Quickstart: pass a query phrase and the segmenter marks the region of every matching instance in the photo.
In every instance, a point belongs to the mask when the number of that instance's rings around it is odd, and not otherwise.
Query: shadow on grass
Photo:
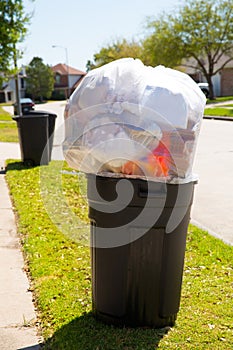
[[[104,324],[93,317],[92,313],[89,313],[75,319],[66,325],[60,328],[48,341],[43,344],[43,349],[52,350],[151,350],[157,348],[160,341],[169,331],[170,327],[160,328],[162,329],[140,328],[122,328]]]
[[[14,162],[7,164],[6,169],[6,171],[20,170],[24,170],[33,168],[37,166],[38,165],[34,165],[32,161],[28,160],[29,161],[24,161],[24,162],[22,161]]]

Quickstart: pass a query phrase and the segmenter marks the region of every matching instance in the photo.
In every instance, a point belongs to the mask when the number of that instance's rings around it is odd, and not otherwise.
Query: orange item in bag
[[[160,141],[158,147],[154,149],[152,153],[148,155],[148,160],[149,164],[155,168],[153,169],[157,169],[157,174],[156,172],[155,176],[160,177],[165,177],[169,175],[169,166],[171,165],[172,159],[170,153],[165,145],[162,141]]]
[[[146,157],[136,161],[129,161],[122,166],[121,172],[128,175],[144,175],[154,177],[168,177],[170,168],[174,162],[168,149],[169,145],[169,135],[165,134],[161,142],[160,141],[157,147]]]
[[[137,162],[130,161],[126,163],[122,166],[121,171],[123,174],[132,175],[143,175],[142,169],[141,171],[139,164],[138,166]]]

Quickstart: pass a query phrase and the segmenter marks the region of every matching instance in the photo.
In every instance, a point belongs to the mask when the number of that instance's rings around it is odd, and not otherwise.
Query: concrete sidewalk
[[[24,262],[20,243],[15,224],[15,218],[3,169],[3,161],[0,161],[0,250],[0,337],[0,350],[36,350],[40,349],[39,343],[40,339],[37,334],[36,321],[36,316],[28,281],[24,268]]]
[[[18,236],[15,222],[15,218],[6,181],[4,172],[6,159],[21,159],[19,143],[0,143],[0,311],[0,350],[37,350],[41,348],[39,344],[42,340],[37,334],[38,332],[36,325],[36,315],[32,299],[32,294],[29,290],[29,284],[27,276],[24,270],[24,261],[21,249],[20,241]],[[60,145],[55,145],[52,154],[52,159],[63,160],[63,155]]]
[[[26,274],[24,270],[24,261],[21,249],[20,241],[18,236],[15,222],[15,218],[6,181],[4,172],[6,159],[21,159],[20,151],[20,147],[18,143],[4,143],[0,142],[0,350],[37,350],[41,348],[39,344],[43,341],[38,335],[38,330],[36,326],[36,315],[32,299],[32,294],[29,290],[29,282]],[[60,144],[54,146],[52,154],[52,159],[60,160],[64,159]]]

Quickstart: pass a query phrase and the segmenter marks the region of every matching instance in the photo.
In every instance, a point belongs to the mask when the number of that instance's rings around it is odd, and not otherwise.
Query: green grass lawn
[[[18,142],[18,136],[17,125],[15,121],[13,121],[11,115],[7,112],[0,106],[0,142]]]
[[[233,117],[233,105],[229,103],[230,104],[222,105],[219,103],[232,100],[233,100],[233,96],[228,96],[226,97],[219,97],[215,99],[217,100],[207,100],[207,107],[205,108],[204,115],[213,116],[222,116]],[[217,103],[218,103],[220,104],[218,106],[210,108],[208,108],[208,104],[212,103],[210,104]]]
[[[1,105],[0,108],[0,121],[12,121],[12,117],[11,117],[10,113],[6,112],[2,107]]]
[[[223,97],[216,97],[215,100],[211,100],[209,99],[207,100],[207,104],[210,104],[223,102],[233,100],[233,96],[225,96]]]
[[[233,310],[232,306],[233,288],[233,248],[210,236],[205,232],[193,226],[189,226],[182,293],[181,305],[176,324],[173,328],[156,329],[142,328],[118,328],[102,324],[94,319],[91,312],[91,274],[89,249],[85,242],[88,238],[89,228],[87,215],[86,182],[84,176],[75,176],[60,170],[68,169],[60,162],[51,162],[49,166],[37,167],[27,167],[20,162],[8,161],[6,177],[14,205],[16,215],[25,258],[25,268],[30,275],[31,287],[33,291],[42,333],[45,339],[45,349],[62,350],[131,350],[174,349],[213,350],[222,349],[229,350],[233,343]]]
[[[233,107],[233,104],[228,104],[224,105],[218,105],[218,107],[230,108]]]
[[[15,122],[1,122],[0,120],[0,142],[17,142],[19,141],[17,127]]]
[[[3,106],[12,106],[12,102],[2,102],[1,104],[0,102],[0,107]]]
[[[215,116],[224,116],[233,117],[233,108],[224,108],[227,106],[220,106],[222,107],[209,108],[205,108],[204,115]]]

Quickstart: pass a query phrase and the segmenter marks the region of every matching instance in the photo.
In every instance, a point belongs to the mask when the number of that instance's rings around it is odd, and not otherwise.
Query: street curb
[[[222,116],[211,116],[205,115],[204,114],[203,119],[209,119],[218,120],[229,121],[233,121],[233,117],[229,117],[225,116],[226,117]]]
[[[226,244],[230,246],[233,246],[233,243],[229,241],[230,240],[224,238],[219,234],[212,230],[206,226],[202,224],[194,219],[192,219],[191,218],[190,223],[193,225],[199,228],[204,231],[206,231],[212,236],[220,240]]]

